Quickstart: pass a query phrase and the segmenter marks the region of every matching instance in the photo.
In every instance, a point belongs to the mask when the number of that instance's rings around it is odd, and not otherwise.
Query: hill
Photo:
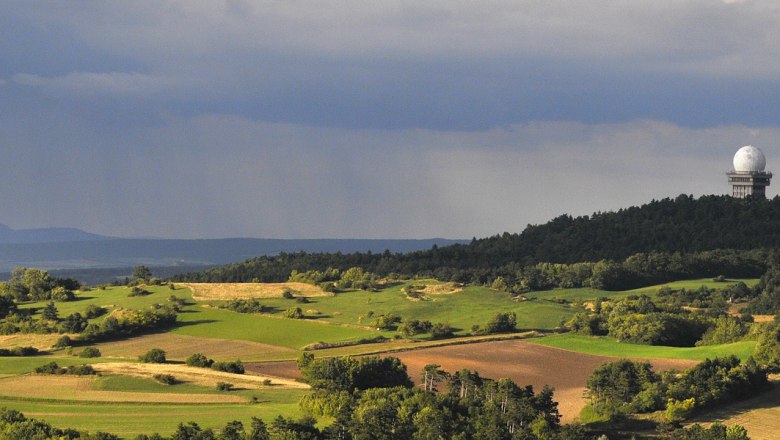
[[[112,237],[104,236],[83,231],[79,229],[71,228],[50,228],[28,229],[14,230],[3,224],[0,224],[0,244],[21,244],[44,243],[60,242],[91,241],[108,239]]]
[[[464,241],[441,239],[316,239],[270,239],[236,238],[191,240],[177,239],[120,239],[104,237],[100,239],[89,239],[65,241],[0,243],[0,271],[9,271],[17,266],[36,267],[44,269],[70,269],[130,267],[141,264],[149,266],[210,266],[239,261],[260,255],[273,255],[283,252],[380,252],[387,250],[394,252],[407,252],[430,248],[435,245],[444,246]],[[56,238],[52,232],[49,237]],[[83,233],[87,237],[93,234]]]
[[[742,250],[777,248],[780,244],[780,199],[736,199],[726,196],[704,196],[697,199],[691,196],[681,195],[674,199],[655,200],[642,206],[578,217],[562,215],[542,225],[528,226],[519,234],[506,233],[482,239],[474,239],[468,244],[458,244],[405,254],[320,254],[300,253],[250,259],[244,262],[176,278],[181,280],[218,282],[231,281],[248,281],[254,278],[267,282],[284,281],[291,271],[322,270],[331,267],[343,270],[354,265],[381,275],[396,273],[409,276],[419,275],[432,276],[439,279],[486,283],[499,276],[519,279],[517,273],[538,263],[556,263],[567,264],[605,260],[622,260],[639,253],[665,252],[669,267],[686,266],[672,276],[654,276],[653,281],[659,282],[676,277],[696,277],[716,275],[726,271],[734,275],[754,277],[764,273],[768,253],[745,255],[740,252],[721,252],[676,263],[674,253],[691,254],[721,249]],[[712,265],[713,255],[717,262]]]

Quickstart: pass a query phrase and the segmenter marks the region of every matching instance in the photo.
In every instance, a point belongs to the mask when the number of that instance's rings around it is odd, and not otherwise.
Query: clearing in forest
[[[179,283],[178,285],[184,286],[190,288],[193,293],[193,299],[200,301],[205,301],[239,299],[266,298],[282,298],[285,291],[289,291],[296,296],[314,297],[331,295],[317,286],[305,283],[297,282],[287,282],[283,283]]]

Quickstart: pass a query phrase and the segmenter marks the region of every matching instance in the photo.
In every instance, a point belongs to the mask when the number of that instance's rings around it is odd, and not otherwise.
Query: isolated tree
[[[55,302],[49,302],[43,310],[42,313],[43,318],[49,320],[57,320],[58,318],[58,311],[54,303]]]
[[[147,267],[143,265],[139,265],[134,268],[133,276],[134,280],[147,282],[152,278],[152,274],[151,270]]]
[[[139,361],[146,363],[166,363],[166,353],[164,350],[157,348],[153,348],[143,355],[139,357]]]

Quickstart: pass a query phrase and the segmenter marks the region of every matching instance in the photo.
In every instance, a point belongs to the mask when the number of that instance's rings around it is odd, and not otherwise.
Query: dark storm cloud
[[[156,2],[6,2],[0,5],[0,143],[4,165],[0,202],[11,207],[0,220],[15,227],[75,226],[113,235],[317,237],[470,237],[514,230],[564,212],[589,213],[668,196],[726,192],[723,174],[736,147],[749,142],[764,148],[770,168],[779,142],[776,121],[780,119],[780,14],[774,1],[500,1],[478,2],[239,1]]]

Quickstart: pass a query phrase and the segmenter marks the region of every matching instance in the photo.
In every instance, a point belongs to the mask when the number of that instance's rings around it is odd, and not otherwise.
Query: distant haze
[[[527,223],[541,223],[561,213],[583,214],[616,209],[678,194],[721,194],[729,192],[725,175],[735,151],[749,143],[765,151],[768,171],[780,172],[780,20],[776,1],[656,0],[571,2],[561,0],[454,2],[442,0],[369,2],[352,0],[311,2],[182,0],[166,2],[143,1],[99,2],[0,2],[0,222],[14,229],[68,227],[114,237],[206,238],[235,237],[282,238],[467,238],[522,231]],[[767,191],[775,197],[777,181]]]

